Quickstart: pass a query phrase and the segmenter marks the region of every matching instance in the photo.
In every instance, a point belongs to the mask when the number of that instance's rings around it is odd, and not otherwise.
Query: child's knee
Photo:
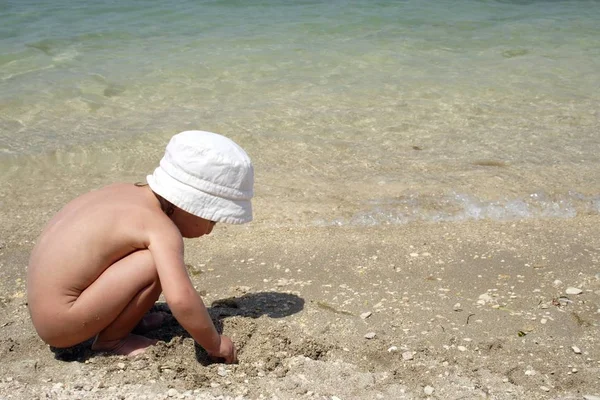
[[[162,291],[162,288],[158,274],[156,271],[155,269],[152,277],[152,281],[150,286],[152,291],[158,293],[159,295]]]
[[[142,268],[144,278],[152,282],[159,282],[159,278],[154,259],[150,251],[146,249],[142,250],[139,250],[126,257],[130,257],[132,262]]]
[[[148,286],[152,292],[157,291],[160,293],[162,289],[157,269],[152,255],[149,250],[139,250],[137,255],[140,259],[140,262],[143,263],[145,271],[145,276],[148,281],[149,285]]]

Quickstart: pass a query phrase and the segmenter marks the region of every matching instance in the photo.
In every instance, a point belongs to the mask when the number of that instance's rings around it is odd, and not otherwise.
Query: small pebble
[[[365,333],[364,338],[368,339],[372,339],[375,338],[376,334],[375,332],[370,332],[366,334]]]
[[[457,303],[453,306],[453,310],[459,312],[457,311],[462,311],[461,303]]]
[[[173,388],[172,388],[168,390],[167,395],[170,397],[174,397],[178,395],[179,394],[177,390]]]
[[[600,400],[600,396],[592,395],[585,395],[583,396],[584,400]]]
[[[119,369],[123,369],[125,368],[125,364],[121,362],[117,364],[117,366]]]
[[[580,348],[579,348],[576,346],[572,346],[572,350],[577,354],[581,354],[581,352]]]
[[[547,323],[547,319],[543,318],[540,320],[541,325],[542,324],[546,324]]]
[[[551,389],[545,386],[541,386],[540,388],[542,391],[549,392],[550,390]]]
[[[429,386],[425,386],[425,388],[423,390],[425,394],[429,396],[433,394],[434,390],[434,388],[428,385]]]
[[[393,346],[389,347],[387,351],[391,353],[392,352],[396,352],[398,350],[397,346]]]
[[[414,357],[414,352],[408,351],[406,351],[402,353],[402,358],[407,361],[410,360],[412,360]]]
[[[480,295],[479,295],[477,303],[482,305],[493,301],[493,298],[488,293],[484,293]]]
[[[366,319],[370,317],[372,314],[372,312],[370,311],[366,311],[368,312],[365,312],[361,314],[360,313],[360,318],[362,319]]]
[[[566,294],[577,295],[582,293],[583,291],[582,289],[573,287],[568,287],[566,290]]]
[[[462,352],[466,351],[468,349],[464,346],[458,346],[457,349]]]
[[[217,373],[218,375],[223,377],[227,376],[228,372],[224,367],[220,366],[217,371]]]
[[[52,388],[53,391],[54,389],[54,391],[62,389],[64,386],[64,384],[60,382],[55,384],[54,384]]]

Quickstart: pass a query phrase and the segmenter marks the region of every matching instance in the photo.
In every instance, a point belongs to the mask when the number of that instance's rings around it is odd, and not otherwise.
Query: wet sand
[[[239,345],[239,365],[213,364],[173,319],[149,335],[162,341],[143,355],[133,358],[92,354],[86,344],[66,351],[53,351],[38,339],[28,318],[25,296],[25,267],[41,218],[33,217],[18,230],[5,211],[2,223],[7,222],[0,245],[0,308],[0,398],[111,399],[219,398],[340,399],[428,399],[582,399],[600,395],[600,216],[592,215],[574,218],[500,222],[429,223],[372,227],[293,227],[276,229],[258,224],[236,227],[220,225],[212,237],[186,242],[186,261],[194,284],[203,296],[217,325]],[[568,288],[581,289],[581,294],[567,294]],[[159,302],[156,307],[167,310],[165,303]]]

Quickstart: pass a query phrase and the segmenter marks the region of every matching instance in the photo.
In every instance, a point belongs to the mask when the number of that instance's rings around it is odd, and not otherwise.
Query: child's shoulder
[[[95,193],[118,192],[123,193],[128,192],[135,192],[139,189],[146,187],[144,186],[128,183],[112,183],[92,191],[89,193]]]
[[[148,186],[139,186],[134,184],[124,183],[115,183],[91,191],[84,194],[75,199],[64,208],[68,209],[91,212],[97,214],[109,213],[114,215],[123,214],[119,217],[136,217],[140,212],[145,215],[154,214],[159,215],[163,214],[153,193]]]
[[[82,196],[92,198],[92,197],[105,199],[109,196],[113,199],[118,201],[137,200],[137,203],[143,203],[143,199],[148,198],[148,193],[151,192],[147,185],[138,185],[130,183],[113,183],[90,191]]]

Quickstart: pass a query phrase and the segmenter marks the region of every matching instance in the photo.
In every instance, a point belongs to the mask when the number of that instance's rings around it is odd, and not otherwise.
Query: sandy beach
[[[124,1],[8,0],[0,3],[0,400],[17,399],[213,399],[312,399],[317,400],[391,399],[600,400],[600,47],[599,1],[552,0],[366,1]],[[254,221],[242,226],[217,225],[211,236],[185,242],[186,266],[218,329],[233,339],[239,350],[238,365],[213,364],[173,317],[148,335],[160,341],[141,356],[130,358],[92,353],[88,342],[67,350],[51,349],[38,338],[28,314],[25,280],[29,256],[45,223],[71,199],[113,182],[142,183],[158,164],[172,135],[185,130],[204,130],[228,136],[246,150],[255,165]],[[170,313],[162,296],[155,308]]]
[[[162,340],[145,354],[132,358],[91,354],[87,345],[55,352],[38,339],[29,320],[24,294],[27,259],[35,238],[27,229],[0,244],[0,281],[2,285],[0,324],[0,399],[165,399],[169,398],[228,399],[421,399],[597,399],[600,394],[600,349],[598,345],[600,312],[600,217],[594,215],[575,218],[504,222],[416,223],[404,226],[354,227],[319,227],[268,229],[250,225],[243,227],[220,226],[211,237],[186,242],[186,259],[192,280],[204,298],[219,329],[231,336],[239,347],[239,365],[210,364],[204,353],[172,318],[161,328],[148,335]],[[160,300],[156,308],[169,310]]]

